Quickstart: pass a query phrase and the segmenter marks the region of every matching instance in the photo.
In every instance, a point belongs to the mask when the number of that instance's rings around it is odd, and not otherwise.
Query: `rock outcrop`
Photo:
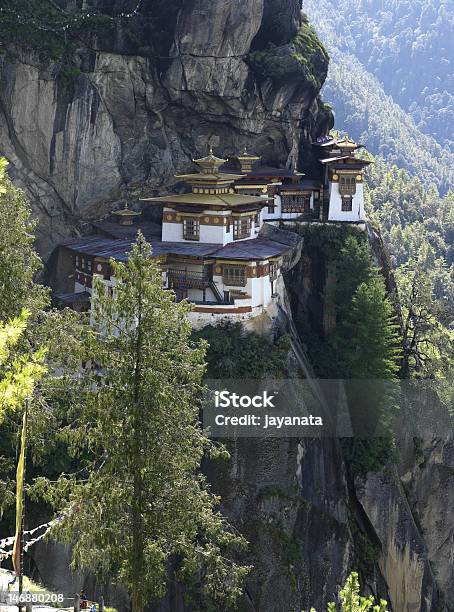
[[[141,194],[165,189],[174,183],[174,174],[188,169],[193,156],[205,154],[211,144],[219,155],[232,155],[245,145],[272,161],[282,164],[305,163],[304,151],[309,141],[327,130],[332,117],[319,100],[318,91],[326,76],[327,55],[312,49],[305,68],[295,57],[292,42],[303,25],[297,0],[238,0],[185,2],[179,1],[145,0],[136,16],[115,20],[115,26],[92,36],[89,31],[70,59],[71,64],[45,59],[40,54],[13,49],[0,58],[0,153],[11,161],[10,172],[16,184],[26,190],[38,221],[38,248],[45,258],[59,241],[83,227],[84,222],[101,216],[125,197],[134,203]],[[250,60],[252,53],[261,51],[276,58],[272,73],[263,75]],[[96,0],[89,5],[116,15],[129,8],[128,1],[112,3],[110,10],[105,8],[107,3]],[[307,78],[307,65],[319,74],[318,86]]]

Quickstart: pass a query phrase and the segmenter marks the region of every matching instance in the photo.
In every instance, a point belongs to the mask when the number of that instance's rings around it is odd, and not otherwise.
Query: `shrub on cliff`
[[[367,598],[360,595],[359,592],[360,588],[358,574],[354,571],[347,580],[345,587],[341,590],[339,595],[341,604],[340,610],[335,603],[328,603],[328,612],[336,612],[338,609],[341,612],[387,612],[387,602],[384,600],[380,600],[380,603],[376,604],[373,595]],[[311,612],[316,612],[315,608],[311,608]]]

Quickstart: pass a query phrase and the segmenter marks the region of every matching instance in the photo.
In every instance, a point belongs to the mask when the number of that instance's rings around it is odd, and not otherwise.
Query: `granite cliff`
[[[101,216],[126,198],[132,203],[142,194],[164,189],[174,183],[174,174],[186,170],[194,156],[205,154],[210,144],[222,155],[234,154],[245,145],[277,163],[311,163],[304,153],[308,141],[327,131],[332,119],[317,95],[327,73],[328,59],[320,45],[306,50],[299,37],[309,26],[302,21],[297,0],[228,0],[221,2],[144,0],[132,17],[116,17],[130,8],[128,1],[107,3],[97,0],[83,5],[114,17],[108,28],[82,31],[76,43],[58,59],[49,58],[38,43],[26,50],[10,45],[0,59],[0,153],[11,161],[10,172],[16,183],[26,190],[39,223],[38,247],[45,258],[59,241],[83,227],[84,222]],[[69,9],[75,3],[65,2]]]

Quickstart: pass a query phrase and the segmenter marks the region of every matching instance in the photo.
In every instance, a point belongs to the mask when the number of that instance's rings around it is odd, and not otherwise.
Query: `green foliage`
[[[394,378],[399,369],[398,362],[399,352],[397,331],[398,327],[395,323],[395,317],[394,308],[387,298],[383,279],[374,274],[370,281],[361,283],[354,292],[348,312],[345,316],[340,343],[345,378],[374,379],[386,380]]]
[[[5,324],[0,324],[0,425],[3,421],[7,410],[18,410],[24,405],[25,399],[32,396],[35,386],[45,373],[44,359],[46,351],[42,348],[36,351],[31,355],[23,355],[11,358],[12,351],[19,342],[26,327],[28,314],[25,310],[20,316]]]
[[[307,338],[315,369],[319,376],[326,378],[365,379],[392,379],[397,372],[398,354],[397,348],[399,344],[394,309],[386,294],[386,289],[381,274],[374,264],[365,233],[354,228],[329,226],[321,228],[304,228],[301,232],[304,238],[306,252],[325,261],[325,266],[335,265],[337,279],[334,298],[337,322],[336,331],[327,338],[319,338],[308,330]]]
[[[324,72],[320,72],[321,65],[327,65],[329,61],[329,57],[315,30],[306,18],[303,22],[292,44],[292,57],[301,65],[308,80],[318,89],[322,86],[325,76]]]
[[[388,463],[394,459],[394,451],[392,441],[390,437],[383,436],[368,439],[354,438],[347,438],[342,440],[341,444],[344,456],[349,469],[352,476],[363,476],[370,472],[378,472]],[[366,556],[363,550],[360,550],[359,557],[367,562]]]
[[[60,59],[63,55],[71,53],[76,47],[80,47],[84,37],[91,36],[107,31],[114,26],[114,17],[108,14],[99,12],[93,9],[89,10],[82,10],[71,4],[69,8],[64,8],[51,0],[5,0],[0,9],[0,51],[4,51],[19,44],[23,48],[37,52],[41,57],[56,60]]]
[[[255,51],[249,54],[248,61],[252,68],[262,77],[277,80],[287,79],[297,75],[301,76],[318,91],[325,80],[329,57],[324,47],[320,41],[315,31],[306,18],[300,27],[297,34],[289,46],[278,47],[270,42],[267,48]]]
[[[368,188],[367,193],[368,207],[376,223],[380,225],[384,242],[389,250],[391,263],[394,268],[403,312],[404,332],[404,352],[405,370],[411,374],[426,377],[449,376],[453,369],[452,346],[453,336],[450,328],[454,319],[454,253],[453,249],[454,221],[454,196],[451,192],[441,198],[434,187],[427,189],[418,178],[414,178],[407,172],[388,165],[381,159],[377,159],[368,172]]]
[[[433,120],[429,129],[424,120],[419,121],[421,110],[416,101],[408,107],[413,117],[403,110],[388,94],[398,91],[407,96],[411,88],[403,89],[402,82],[409,83],[411,79],[415,87],[419,82],[419,62],[412,63],[409,72],[401,67],[401,41],[414,36],[421,36],[428,41],[432,37],[419,31],[415,21],[415,28],[400,32],[397,39],[392,41],[381,31],[379,46],[387,47],[385,53],[374,48],[381,25],[373,23],[387,17],[386,28],[393,29],[392,15],[397,6],[412,19],[420,10],[422,3],[418,0],[415,13],[406,9],[414,4],[397,0],[378,13],[374,13],[374,5],[383,4],[385,0],[362,1],[358,4],[355,0],[312,0],[306,0],[305,7],[319,35],[329,51],[331,60],[329,74],[323,92],[324,99],[330,102],[336,110],[336,120],[354,138],[365,143],[370,151],[383,157],[387,162],[406,169],[416,176],[427,186],[434,184],[444,193],[454,186],[454,153],[440,145],[427,131],[440,134],[443,130],[445,138],[452,140],[451,121],[445,122],[452,112],[452,108],[445,109],[441,114],[434,110],[430,102],[425,106],[432,115]],[[445,82],[446,70],[439,81],[432,81],[424,87],[424,94],[429,101],[440,86],[448,92],[450,87]],[[436,62],[437,52],[446,58],[446,51],[440,37],[438,49],[430,49],[430,55],[434,60],[430,69],[430,75]],[[399,69],[394,70],[383,58],[394,55],[394,62],[399,63]],[[372,53],[376,61],[362,64],[363,53]],[[395,79],[395,86],[384,89],[382,82],[389,83],[389,79]],[[386,77],[378,81],[376,73],[386,72]],[[395,24],[396,34],[402,25],[400,18]],[[368,27],[374,27],[374,34],[371,39]],[[378,71],[376,62],[382,65]]]
[[[306,252],[327,266],[335,266],[337,280],[334,295],[336,318],[337,322],[335,331],[326,337],[321,337],[319,333],[308,325],[301,332],[306,343],[317,375],[323,378],[348,380],[344,386],[351,422],[357,437],[343,440],[342,445],[345,457],[352,475],[361,474],[381,469],[393,456],[392,441],[388,434],[388,420],[394,405],[391,384],[378,382],[395,380],[399,367],[400,350],[394,308],[387,296],[384,282],[379,270],[375,267],[366,234],[355,228],[329,226],[321,228],[306,228],[302,230]]]
[[[279,555],[285,567],[292,586],[296,589],[298,584],[298,580],[304,572],[305,568],[304,563],[304,558],[300,540],[297,539],[287,533],[280,522],[276,522],[268,525],[267,527],[273,540],[277,546]]]
[[[410,114],[420,130],[433,135],[437,141],[454,151],[452,128],[454,117],[454,97],[453,93],[454,75],[451,59],[454,54],[454,46],[451,35],[453,26],[452,6],[448,3],[434,0],[392,0],[329,0],[325,3],[317,1],[316,10],[328,11],[338,36],[337,42],[343,51],[353,53],[369,72],[376,75],[387,91],[403,109]]]
[[[194,339],[204,339],[208,344],[206,357],[207,363],[207,369],[206,374],[207,378],[241,378],[260,379],[265,377],[276,378],[284,378],[287,374],[287,357],[290,346],[288,336],[283,336],[274,342],[258,334],[245,332],[241,324],[228,323],[217,327],[208,326],[199,332],[194,333]]]
[[[77,473],[61,476],[56,484],[44,479],[37,479],[34,494],[41,494],[59,511],[67,512],[58,535],[65,541],[73,544],[73,564],[99,574],[112,576],[129,589],[134,612],[141,611],[146,603],[165,594],[170,573],[183,580],[196,581],[198,588],[218,603],[232,603],[241,593],[243,580],[249,569],[232,561],[231,550],[245,546],[244,539],[233,532],[216,509],[219,499],[211,494],[199,468],[203,456],[213,448],[197,423],[204,368],[205,344],[191,342],[192,330],[186,316],[191,306],[185,302],[175,303],[172,292],[163,290],[160,270],[150,255],[151,249],[140,234],[126,264],[111,262],[116,284],[111,294],[100,280],[95,284],[94,315],[98,327],[87,335],[81,358],[95,365],[77,382],[70,406],[66,406],[68,425],[60,431],[59,438],[69,444],[73,457],[78,457],[81,464]]]
[[[42,265],[38,255],[33,248],[35,223],[31,221],[31,211],[21,190],[14,187],[6,174],[7,160],[0,159],[0,340],[2,356],[0,370],[0,412],[4,413],[7,404],[9,417],[0,425],[0,498],[5,521],[10,521],[9,506],[13,501],[17,436],[20,426],[20,410],[26,397],[30,397],[29,422],[29,455],[27,465],[27,477],[45,468],[48,474],[59,474],[58,467],[63,471],[70,463],[62,445],[54,445],[50,431],[58,427],[57,406],[63,406],[71,386],[67,384],[80,368],[78,343],[84,328],[82,316],[68,311],[61,312],[45,310],[49,305],[49,291],[34,280]]]
[[[339,594],[341,603],[340,612],[387,612],[387,602],[381,599],[379,604],[376,604],[373,595],[367,598],[360,595],[359,575],[355,572],[352,572],[348,578],[344,587]],[[328,612],[336,612],[338,608],[335,603],[330,603],[328,606]],[[311,612],[316,612],[314,608],[311,608]]]
[[[33,312],[38,308],[43,308],[48,299],[48,291],[43,287],[34,283],[34,277],[42,265],[38,255],[33,248],[35,223],[30,219],[31,211],[25,199],[23,192],[13,186],[6,173],[7,161],[0,157],[0,322],[16,317],[25,308]]]

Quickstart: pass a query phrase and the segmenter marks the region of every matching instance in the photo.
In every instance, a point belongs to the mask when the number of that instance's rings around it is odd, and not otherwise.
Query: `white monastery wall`
[[[363,183],[357,183],[356,188],[356,192],[353,197],[352,206],[352,211],[342,211],[342,197],[339,190],[339,183],[330,183],[330,194],[329,213],[328,220],[333,221],[356,222],[365,220],[364,201],[364,187]]]

